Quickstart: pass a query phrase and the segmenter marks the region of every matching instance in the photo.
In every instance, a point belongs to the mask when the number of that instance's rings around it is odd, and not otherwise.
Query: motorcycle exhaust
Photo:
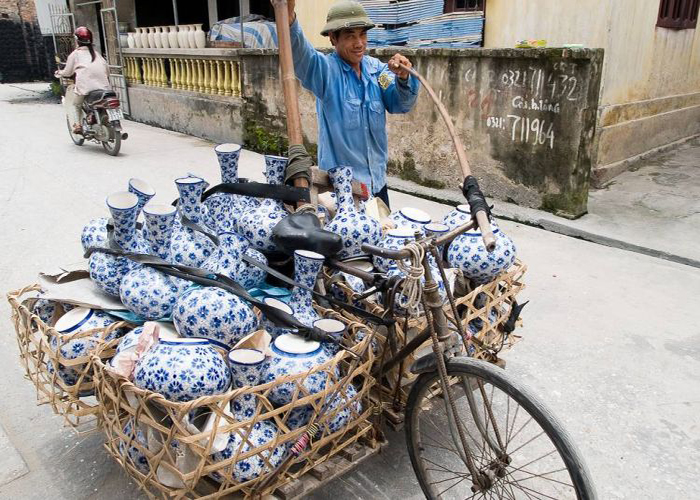
[[[128,137],[128,133],[124,132],[121,134],[121,138],[122,140],[126,140]]]

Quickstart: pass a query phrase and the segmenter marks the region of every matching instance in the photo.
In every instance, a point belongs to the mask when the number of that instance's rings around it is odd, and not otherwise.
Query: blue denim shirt
[[[316,104],[318,119],[318,161],[320,169],[327,170],[341,166],[352,167],[355,180],[365,183],[372,193],[378,193],[386,184],[386,168],[388,157],[386,122],[386,113],[406,113],[410,111],[416,100],[421,83],[411,75],[407,81],[401,81],[388,69],[388,65],[375,58],[365,55],[361,63],[361,80],[350,65],[341,59],[336,52],[328,55],[317,52],[305,38],[297,20],[291,26],[291,44],[296,74],[303,86],[312,92],[317,98]]]

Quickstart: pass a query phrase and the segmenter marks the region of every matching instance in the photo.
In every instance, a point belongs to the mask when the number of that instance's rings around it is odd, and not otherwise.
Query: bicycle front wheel
[[[538,398],[501,369],[487,362],[464,358],[452,358],[447,365],[447,373],[454,399],[457,418],[451,418],[452,411],[443,395],[442,385],[437,372],[424,373],[414,383],[407,404],[405,426],[408,449],[412,464],[422,489],[427,498],[483,499],[595,499],[596,495],[589,473],[575,445],[560,423]],[[468,457],[464,450],[455,420],[459,421],[469,451]],[[473,473],[467,465],[471,460]]]

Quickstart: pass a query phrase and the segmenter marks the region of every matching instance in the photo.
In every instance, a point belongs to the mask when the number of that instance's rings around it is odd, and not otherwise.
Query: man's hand
[[[388,64],[390,70],[394,73],[400,78],[404,80],[408,78],[409,74],[407,70],[402,69],[399,65],[400,63],[409,68],[413,68],[411,62],[404,56],[397,52],[390,60]]]

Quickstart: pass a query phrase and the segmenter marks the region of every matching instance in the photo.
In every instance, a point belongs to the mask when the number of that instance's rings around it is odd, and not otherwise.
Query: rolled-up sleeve
[[[412,109],[415,104],[420,87],[420,82],[414,76],[410,75],[407,80],[402,80],[398,78],[386,67],[381,72],[387,72],[392,75],[393,81],[386,89],[382,89],[382,95],[385,106],[388,112],[393,114],[408,113]]]
[[[329,74],[329,62],[326,56],[316,50],[304,36],[301,27],[296,19],[290,27],[290,34],[295,71],[296,75],[299,79],[304,87],[314,93],[318,98],[323,99],[327,86]]]

